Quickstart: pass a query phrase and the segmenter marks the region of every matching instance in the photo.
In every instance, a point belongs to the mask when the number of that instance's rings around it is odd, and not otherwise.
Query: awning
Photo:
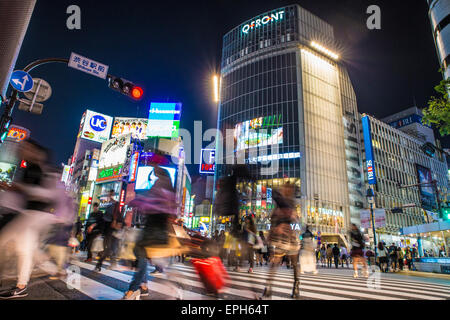
[[[437,231],[441,231],[450,230],[450,221],[441,221],[439,222],[432,223],[428,224],[425,224],[401,228],[400,231],[402,235],[416,234],[432,232]]]

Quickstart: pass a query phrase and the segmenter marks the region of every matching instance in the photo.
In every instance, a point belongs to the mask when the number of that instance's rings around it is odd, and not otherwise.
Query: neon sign
[[[272,13],[271,16],[267,15],[259,19],[257,19],[247,24],[242,27],[242,32],[246,34],[248,34],[249,31],[259,27],[267,24],[270,22],[281,20],[283,19],[283,16],[285,12],[284,10],[276,13]]]
[[[98,174],[98,178],[96,180],[97,182],[106,180],[119,178],[123,175],[121,174],[123,167],[123,165],[118,165],[118,166],[105,169],[101,170]]]

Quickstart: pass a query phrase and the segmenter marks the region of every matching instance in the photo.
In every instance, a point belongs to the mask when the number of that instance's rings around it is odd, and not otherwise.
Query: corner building
[[[363,180],[360,135],[356,98],[348,75],[338,56],[332,26],[297,5],[293,5],[264,13],[239,25],[224,36],[221,71],[221,100],[219,106],[218,128],[223,133],[223,140],[218,139],[216,154],[216,179],[229,174],[233,163],[244,160],[257,180],[255,184],[242,184],[238,185],[243,201],[241,213],[255,212],[258,230],[268,229],[272,205],[271,190],[289,181],[297,186],[297,210],[303,224],[309,224],[315,232],[320,231],[323,241],[339,241],[348,230],[351,222],[359,224],[359,210],[364,207]],[[226,152],[225,145],[230,151],[232,146],[234,152]]]

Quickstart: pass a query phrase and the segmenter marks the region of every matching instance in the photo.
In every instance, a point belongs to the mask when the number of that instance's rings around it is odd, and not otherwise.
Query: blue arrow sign
[[[11,76],[10,83],[14,89],[15,89],[21,92],[27,92],[31,90],[33,86],[33,80],[31,76],[26,72],[21,70],[17,70],[13,72]]]

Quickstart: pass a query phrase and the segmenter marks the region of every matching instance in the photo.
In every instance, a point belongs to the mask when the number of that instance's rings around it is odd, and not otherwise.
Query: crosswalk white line
[[[80,274],[80,288],[74,288],[77,290],[88,296],[93,299],[98,300],[117,300],[122,298],[124,293],[108,286],[91,279]],[[66,277],[63,281],[67,284],[67,280]]]
[[[307,279],[301,276],[301,289],[305,283],[315,285],[315,290],[322,289],[329,291],[329,289],[325,286],[332,283],[334,288],[351,289],[357,289],[379,294],[388,297],[387,299],[399,299],[397,296],[420,299],[431,300],[439,300],[447,298],[450,298],[450,294],[437,294],[416,289],[412,290],[403,289],[399,289],[393,286],[390,286],[391,290],[385,290],[387,286],[383,284],[380,289],[371,288],[367,287],[366,282],[360,282],[353,285],[347,285],[341,281],[337,281],[334,279],[324,279],[319,277]],[[249,276],[244,276],[241,274],[232,273],[234,274],[230,274],[230,278],[238,278],[242,280],[247,280]],[[351,292],[354,297],[356,295],[361,297],[365,296],[369,298],[372,297],[360,292],[355,295],[355,292]],[[252,280],[258,282],[265,281],[260,279],[262,278],[258,276],[258,280],[253,275]],[[291,276],[290,282],[293,283],[293,279]],[[345,294],[343,290],[340,294]],[[242,285],[240,281],[238,284]],[[425,294],[420,294],[422,292]]]
[[[405,291],[410,289],[427,294],[431,294],[448,297],[450,293],[450,286],[435,284],[437,285],[430,284],[423,282],[417,282],[412,283],[407,281],[398,281],[395,279],[389,279],[381,277],[380,282],[381,286]],[[366,278],[355,279],[351,276],[337,276],[333,274],[324,273],[320,273],[316,275],[308,274],[303,274],[299,277],[302,279],[312,279],[332,281],[343,281],[357,284],[366,283]],[[287,275],[279,274],[277,271],[276,278],[286,281],[293,281],[293,273]],[[260,270],[254,270],[253,274],[266,277],[270,274],[268,271]],[[228,271],[229,274],[238,274],[242,275],[242,273],[232,271]],[[193,267],[179,265],[180,267],[189,268]],[[421,289],[417,289],[418,285]]]
[[[325,293],[334,293],[338,295],[338,297],[334,296],[329,296],[323,295],[323,299],[331,300],[335,300],[343,295],[349,295],[355,297],[382,300],[404,300],[400,298],[394,297],[379,296],[370,294],[344,290],[338,290],[330,288],[319,288],[316,286],[312,286],[306,285],[301,281],[300,289],[301,291],[300,296],[304,295],[307,291],[303,290],[321,291]],[[266,280],[258,279],[250,279],[254,282],[260,283],[261,284],[247,283],[246,280],[249,280],[249,277],[234,275],[230,275],[230,279],[229,284],[236,285],[253,288],[263,289],[265,288]],[[280,288],[274,282],[272,286],[273,291],[281,292],[287,294],[291,294],[293,289]],[[193,275],[189,272],[183,271],[182,273],[186,275]],[[311,284],[315,283],[311,281],[307,282]],[[277,299],[274,295],[272,299]],[[235,278],[236,280],[230,280]],[[353,287],[347,287],[351,289]],[[239,279],[241,281],[236,281]]]
[[[168,287],[163,285],[159,283],[148,281],[148,290],[154,292],[175,298],[177,298],[177,294],[172,290],[168,290]],[[119,272],[111,270],[103,270],[102,268],[101,274],[126,282],[131,283],[132,279],[132,276]],[[210,297],[186,290],[183,290],[183,295],[186,300],[201,300],[212,299]],[[81,262],[77,262],[73,261],[72,264],[78,265],[80,267],[90,270],[94,270],[96,266]],[[120,295],[119,299],[123,297],[124,292],[120,292]]]

